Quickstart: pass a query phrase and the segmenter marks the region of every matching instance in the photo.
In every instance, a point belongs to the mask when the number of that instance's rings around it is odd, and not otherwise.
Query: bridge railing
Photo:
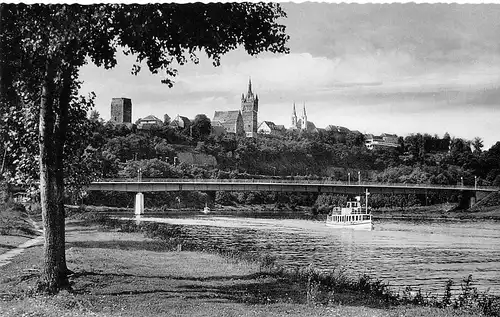
[[[358,187],[361,186],[379,186],[401,188],[401,187],[422,188],[442,188],[471,190],[480,189],[500,190],[500,187],[490,186],[450,185],[419,183],[399,183],[360,181],[351,182],[336,180],[316,180],[294,179],[204,179],[172,178],[141,178],[140,180],[137,178],[109,178],[97,181],[96,183],[115,183],[119,182],[134,183],[140,182],[161,183],[221,183],[248,184],[297,184],[320,185],[337,185]]]

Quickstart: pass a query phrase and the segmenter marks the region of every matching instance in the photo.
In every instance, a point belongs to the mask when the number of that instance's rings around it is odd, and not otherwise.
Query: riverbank
[[[500,206],[483,207],[466,210],[457,210],[453,208],[453,205],[441,204],[442,205],[423,206],[404,208],[380,209],[372,211],[373,219],[380,219],[403,220],[432,220],[455,221],[500,221]]]
[[[171,239],[166,239],[164,234],[173,234],[168,227],[156,226],[156,232],[165,238],[160,239],[150,232],[148,237],[138,232],[120,232],[125,230],[134,231],[134,225],[121,223],[122,229],[105,229],[90,222],[85,223],[72,221],[67,224],[67,265],[74,273],[70,278],[72,290],[50,297],[35,295],[33,290],[40,272],[41,245],[32,247],[0,269],[0,311],[2,316],[281,316],[429,316],[437,317],[458,316],[478,316],[478,312],[466,312],[449,308],[445,309],[407,305],[389,305],[386,301],[372,297],[368,285],[364,283],[367,293],[355,292],[347,287],[328,292],[330,298],[324,303],[320,298],[323,294],[317,275],[309,274],[309,283],[304,283],[284,274],[272,270],[272,259],[256,261],[249,258],[228,254],[223,255],[214,252],[184,251],[185,246]]]

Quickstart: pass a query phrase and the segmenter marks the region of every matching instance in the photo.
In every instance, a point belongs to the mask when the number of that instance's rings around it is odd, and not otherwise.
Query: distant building
[[[249,80],[247,95],[242,94],[241,103],[241,114],[243,119],[244,129],[245,133],[247,137],[255,137],[257,132],[258,126],[257,120],[258,112],[258,107],[259,101],[258,96],[253,94],[252,89],[251,80]]]
[[[154,127],[160,127],[163,125],[163,121],[156,117],[152,115],[148,115],[147,117],[141,118],[136,121],[137,129],[140,130],[149,130]]]
[[[392,134],[382,133],[381,136],[383,138],[384,142],[386,142],[394,144],[399,144],[399,140],[397,135],[396,134]]]
[[[257,134],[258,124],[257,120],[258,114],[258,108],[259,100],[257,95],[252,92],[252,84],[250,79],[249,79],[247,95],[242,94],[241,99],[241,110],[223,111],[215,111],[214,117],[212,121],[212,126],[223,126],[226,133],[233,133],[239,135],[245,135],[248,137],[255,137]],[[221,131],[214,131],[217,133]],[[241,119],[241,125],[240,122],[240,117]]]
[[[226,133],[233,133],[237,135],[245,135],[244,124],[243,118],[239,110],[234,110],[232,111],[215,111],[214,116],[212,120],[212,126],[216,127],[217,126],[223,127]]]
[[[328,125],[325,129],[327,131],[332,131],[345,134],[349,133],[350,131],[349,129],[341,126],[332,125]]]
[[[394,134],[389,134],[383,133],[383,134],[379,136],[375,136],[372,134],[366,134],[365,137],[365,145],[369,150],[373,149],[377,147],[388,147],[395,148],[399,147],[398,136]]]
[[[188,127],[191,125],[191,121],[186,117],[178,115],[170,122],[169,126],[180,129],[183,129]]]
[[[269,121],[264,121],[260,123],[258,129],[258,133],[263,134],[278,134],[282,133],[285,129],[283,125],[277,125],[273,122]]]
[[[132,106],[131,99],[127,98],[112,98],[111,105],[111,117],[110,121],[113,123],[119,123],[117,124],[126,123],[131,123],[132,117]]]
[[[296,113],[295,102],[293,104],[293,108],[291,120],[291,125],[290,129],[294,130],[298,130],[310,132],[314,133],[318,132],[318,130],[313,122],[309,121],[308,122],[307,116],[305,102],[304,102],[302,114],[301,114],[300,118],[298,118]]]

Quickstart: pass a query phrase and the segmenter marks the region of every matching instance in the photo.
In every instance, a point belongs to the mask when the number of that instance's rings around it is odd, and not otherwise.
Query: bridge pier
[[[471,196],[469,202],[469,208],[472,208],[476,203],[476,198],[475,196]]]
[[[476,193],[473,191],[462,191],[459,196],[459,202],[458,209],[460,209],[465,210],[470,208],[473,207],[476,202]]]
[[[215,205],[216,193],[216,191],[206,191],[207,196],[208,196],[210,206],[211,205]]]
[[[143,193],[140,193],[140,192],[136,194],[135,201],[135,215],[137,216],[141,216],[144,212],[144,197]]]

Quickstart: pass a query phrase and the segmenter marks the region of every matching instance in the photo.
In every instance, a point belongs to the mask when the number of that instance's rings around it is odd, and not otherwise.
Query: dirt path
[[[41,235],[29,240],[28,240],[14,248],[2,254],[0,254],[0,267],[10,263],[14,257],[15,257],[25,251],[27,248],[38,245],[42,245],[44,237]]]

